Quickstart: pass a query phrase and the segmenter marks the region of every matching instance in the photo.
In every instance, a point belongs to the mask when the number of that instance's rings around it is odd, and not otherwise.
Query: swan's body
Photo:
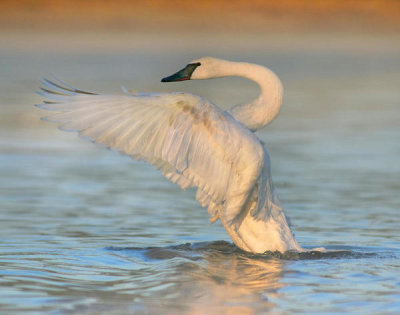
[[[285,216],[272,186],[269,156],[264,146],[252,131],[262,128],[274,119],[278,113],[282,100],[282,86],[278,77],[270,69],[254,64],[233,62],[207,57],[192,62],[186,68],[171,76],[163,79],[164,82],[194,79],[206,79],[227,76],[240,76],[253,80],[261,86],[261,95],[250,104],[238,105],[225,112],[202,97],[186,93],[150,94],[116,96],[112,95],[98,95],[67,87],[45,80],[42,95],[51,100],[39,107],[57,112],[46,119],[58,123],[62,129],[78,131],[80,135],[141,160],[149,162],[159,168],[165,177],[184,189],[188,187],[197,187],[196,199],[204,206],[208,206],[211,222],[220,220],[235,244],[243,250],[256,253],[271,251],[303,250],[297,243],[291,232]]]

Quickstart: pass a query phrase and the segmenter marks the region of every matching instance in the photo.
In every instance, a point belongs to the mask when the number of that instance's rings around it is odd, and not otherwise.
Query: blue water
[[[396,314],[400,312],[400,89],[400,44],[397,37],[367,37],[354,34],[354,41],[349,38],[301,35],[283,40],[272,37],[264,43],[260,38],[246,38],[246,49],[228,37],[214,35],[208,44],[200,44],[189,37],[171,37],[172,44],[166,50],[166,37],[126,37],[115,47],[115,39],[106,36],[100,41],[88,41],[84,38],[63,46],[56,35],[41,35],[34,40],[22,34],[12,34],[13,42],[0,53],[0,205],[0,313],[159,314],[216,314],[313,313]],[[274,183],[286,212],[292,219],[297,240],[306,248],[325,247],[328,253],[267,253],[260,255],[245,253],[234,246],[220,223],[209,224],[207,211],[201,208],[194,199],[194,191],[181,191],[166,180],[152,167],[86,142],[71,133],[64,133],[39,120],[41,112],[31,105],[42,101],[34,92],[42,76],[54,73],[65,81],[84,89],[117,94],[120,84],[139,91],[186,91],[201,94],[223,106],[245,101],[256,95],[257,87],[241,78],[163,85],[158,81],[200,55],[207,55],[252,61],[270,66],[281,77],[285,87],[284,106],[278,119],[258,134],[266,144],[271,157]]]

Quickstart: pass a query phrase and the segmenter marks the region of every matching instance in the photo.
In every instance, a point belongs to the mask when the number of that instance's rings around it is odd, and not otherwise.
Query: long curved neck
[[[240,76],[255,81],[260,86],[261,90],[259,97],[250,103],[233,106],[229,111],[233,117],[253,131],[261,129],[273,120],[278,114],[282,103],[283,89],[281,82],[277,76],[272,71],[265,67],[259,65],[248,63],[228,62],[221,67],[223,76]]]

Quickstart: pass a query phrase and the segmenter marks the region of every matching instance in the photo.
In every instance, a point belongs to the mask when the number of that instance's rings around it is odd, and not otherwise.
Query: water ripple
[[[229,255],[233,255],[255,259],[263,259],[267,260],[273,258],[277,258],[283,260],[312,260],[335,259],[353,259],[376,258],[395,258],[399,257],[399,250],[387,248],[359,247],[341,246],[326,246],[325,251],[311,250],[304,252],[289,251],[284,253],[276,252],[266,252],[262,254],[252,254],[243,251],[231,243],[224,241],[215,241],[211,242],[187,243],[179,245],[175,245],[164,247],[148,247],[144,248],[134,247],[116,247],[114,246],[106,247],[105,250],[116,252],[121,252],[128,256],[136,257],[140,257],[144,260],[149,261],[165,260],[179,257],[194,261],[202,259],[205,254],[210,255],[214,254]]]

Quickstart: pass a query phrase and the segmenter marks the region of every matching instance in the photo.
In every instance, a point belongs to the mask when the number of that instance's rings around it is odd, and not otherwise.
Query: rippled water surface
[[[322,36],[244,38],[240,44],[229,37],[211,37],[200,45],[191,37],[150,37],[110,37],[89,41],[71,36],[62,41],[56,34],[34,38],[19,34],[2,34],[0,92],[0,313],[34,312],[99,314],[262,314],[268,311],[275,313],[354,313],[395,314],[400,312],[400,89],[400,46],[398,37],[377,37],[329,38]],[[53,74],[83,89],[116,93],[120,84],[139,91],[186,91],[201,94],[223,106],[243,102],[256,95],[257,87],[243,79],[230,79],[163,85],[158,81],[200,55],[207,55],[252,61],[270,66],[281,77],[285,87],[284,106],[278,119],[258,134],[266,144],[271,156],[273,177],[280,199],[293,222],[297,240],[306,248],[325,247],[327,252],[251,255],[235,247],[219,223],[209,225],[207,212],[194,201],[194,191],[182,191],[167,181],[150,166],[85,142],[73,134],[60,132],[52,125],[39,121],[41,113],[31,105],[42,100],[34,93],[42,76]]]

